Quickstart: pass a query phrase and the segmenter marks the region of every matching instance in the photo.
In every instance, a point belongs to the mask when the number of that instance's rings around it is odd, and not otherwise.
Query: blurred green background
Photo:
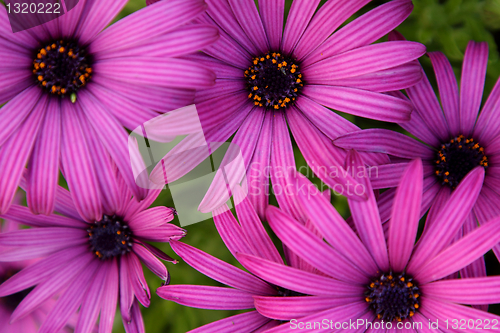
[[[398,29],[408,40],[421,42],[427,46],[428,51],[442,51],[450,60],[458,77],[460,77],[462,60],[467,43],[471,40],[488,42],[490,48],[487,79],[483,99],[487,97],[500,74],[498,46],[500,42],[500,0],[414,0],[414,10],[410,16]],[[145,268],[145,273],[152,292],[151,306],[147,309],[142,308],[147,332],[152,333],[182,333],[200,326],[237,313],[236,311],[218,311],[188,308],[159,298],[153,291],[162,284],[160,280]],[[183,241],[236,266],[241,267],[225,247],[211,220],[187,226],[188,233]],[[220,285],[180,261],[177,265],[167,264],[171,276],[171,284]],[[383,127],[401,131],[397,125],[392,125],[364,119],[348,115],[343,115],[362,128]],[[145,0],[130,0],[119,17],[123,17],[145,6]],[[332,202],[345,218],[349,215],[346,200],[340,197],[333,196]],[[489,274],[500,274],[499,264],[490,252],[487,256]],[[168,188],[160,196],[154,205],[174,206]],[[434,87],[435,80],[428,57],[422,57],[421,62]],[[372,2],[355,15],[352,19],[369,10],[388,1],[377,0]],[[167,244],[156,244],[172,257],[179,259]],[[298,167],[306,164],[295,144],[295,154]],[[118,313],[114,332],[124,332]],[[499,307],[491,305],[490,310],[500,314]],[[286,0],[288,13],[292,0]],[[312,180],[319,185],[318,179]],[[178,223],[177,217],[174,223]]]

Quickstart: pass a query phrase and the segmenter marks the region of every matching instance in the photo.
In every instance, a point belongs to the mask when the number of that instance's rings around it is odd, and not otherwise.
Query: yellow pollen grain
[[[120,243],[125,244],[126,244],[126,241],[124,240]]]
[[[40,82],[43,81],[43,76],[39,75],[38,78],[38,79]]]
[[[266,55],[266,59],[270,59],[270,55]]]
[[[62,53],[66,50],[65,49],[64,47],[60,47],[59,50],[60,53]]]
[[[296,69],[294,68],[293,67],[290,71],[292,74],[296,72]]]
[[[265,61],[265,59],[266,58],[262,57],[261,56],[260,61],[264,62],[262,61]]]
[[[56,44],[52,44],[51,46],[54,50],[57,46]]]
[[[47,84],[47,81],[43,81],[42,84],[44,86],[48,85]]]
[[[279,109],[279,105],[274,105],[275,110],[276,109]]]
[[[420,305],[416,304],[414,305],[415,309],[418,309],[420,307],[418,306]]]
[[[275,64],[278,62],[274,59],[272,59],[272,63]]]
[[[260,102],[256,101],[254,103],[256,106],[260,104],[258,103]]]
[[[258,64],[258,60],[257,59],[253,61],[254,65],[257,65]]]
[[[254,85],[253,90],[258,90],[258,88],[259,87],[255,86]]]
[[[65,94],[66,93],[66,89],[64,88],[62,88],[61,91],[62,94]]]
[[[37,56],[38,59],[42,59],[42,54],[40,53],[38,53]]]
[[[43,56],[47,55],[47,51],[45,49],[41,49],[40,52],[40,54],[45,55]]]
[[[117,233],[119,236],[121,233],[121,231],[118,230]]]
[[[250,93],[248,96],[248,98],[252,98],[253,95]]]

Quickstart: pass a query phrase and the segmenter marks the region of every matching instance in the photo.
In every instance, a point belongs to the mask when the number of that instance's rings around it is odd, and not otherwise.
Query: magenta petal
[[[368,178],[366,168],[360,156],[355,150],[351,150],[348,154],[346,161],[346,169],[348,165],[354,170],[358,170],[352,174],[356,175],[355,180],[361,184],[363,191],[368,194],[368,199],[364,201],[357,201],[348,199],[349,205],[356,228],[363,243],[371,254],[381,271],[387,271],[389,268],[389,263],[386,243],[381,221],[377,204]],[[361,169],[365,172],[360,172]]]
[[[360,47],[353,50],[342,53],[318,62],[302,70],[309,84],[332,84],[337,80],[359,76],[384,70],[402,65],[418,58],[424,54],[426,50],[425,46],[419,43],[403,41],[392,41],[394,42],[379,43]],[[415,72],[420,73],[420,68],[414,67]]]
[[[345,149],[353,149],[363,151],[377,152],[408,159],[419,157],[423,159],[433,159],[435,155],[435,151],[412,138],[400,133],[384,129],[367,129],[365,130],[348,133],[334,140],[334,144]],[[403,145],[406,149],[400,149]]]
[[[160,226],[165,224],[173,220],[175,212],[173,208],[162,206],[157,206],[139,212],[133,215],[128,217],[128,223],[134,232],[137,230],[146,229],[153,229]]]
[[[271,50],[278,50],[281,46],[282,37],[283,31],[283,27],[285,4],[285,0],[259,0],[258,2],[260,13],[261,18],[268,38],[269,44]]]
[[[285,323],[271,330],[267,331],[267,333],[284,333],[299,328],[298,322],[302,322],[304,326],[302,326],[301,332],[350,332],[360,332],[357,329],[353,330],[344,329],[340,330],[334,330],[334,323],[348,323],[351,321],[356,321],[353,319],[364,319],[363,322],[369,322],[367,317],[365,318],[366,313],[369,312],[366,302],[362,301],[354,302],[341,306],[333,307],[326,310],[309,315],[296,320],[293,322]],[[322,325],[319,330],[317,324],[316,328],[312,327],[313,322],[322,323],[323,319],[327,319],[328,326],[326,327]],[[385,329],[376,331],[366,330],[363,324],[361,332],[370,332],[383,333],[387,331]],[[308,322],[312,324],[310,327],[305,326]],[[333,323],[332,327],[329,323]]]
[[[51,214],[54,209],[56,189],[58,181],[59,175],[60,138],[61,132],[61,119],[59,102],[55,100],[50,100],[46,112],[45,118],[41,127],[40,132],[34,146],[28,169],[28,173],[27,177],[28,181],[27,198],[28,205],[34,214],[43,214],[47,215]]]
[[[394,188],[398,186],[401,177],[408,165],[408,163],[395,163],[393,164],[388,164],[380,165],[373,167],[376,173],[370,173],[369,175],[371,184],[373,189],[377,189]]]
[[[344,297],[357,296],[363,289],[363,285],[348,283],[334,279],[321,275],[308,272],[273,262],[264,259],[249,255],[242,254],[238,254],[237,259],[245,265],[252,273],[269,282],[287,289],[310,295]]]
[[[130,15],[109,27],[104,31],[91,43],[90,50],[93,53],[115,50],[129,47],[149,38],[169,31],[192,20],[204,11],[206,7],[203,0],[187,0],[183,1],[162,1]]]
[[[372,43],[379,39],[398,26],[402,21],[408,17],[413,8],[412,2],[408,0],[396,0],[379,6],[349,23],[340,29],[315,50],[307,57],[303,60],[303,66],[307,66],[318,61],[349,50]]]
[[[290,177],[290,170],[295,170],[295,160],[291,141],[285,117],[282,112],[275,112],[273,119],[273,133],[271,159],[271,179],[274,192],[279,205],[281,209],[297,219],[300,219],[302,214],[300,208],[292,197],[287,194],[287,185],[291,182]]]
[[[372,119],[396,123],[408,121],[413,107],[409,102],[392,96],[353,88],[329,86],[308,85],[303,88],[303,93],[318,103],[331,108],[354,115]]]
[[[483,255],[495,245],[497,244],[500,236],[500,218],[496,218],[483,225],[456,242],[441,252],[435,257],[424,264],[421,269],[413,270],[413,275],[421,284],[440,279],[468,265]]]
[[[110,262],[102,262],[99,266],[93,279],[90,283],[89,287],[83,299],[77,323],[75,329],[76,332],[91,332],[94,327],[100,311],[101,302],[102,296],[109,291],[104,289],[105,285],[105,281],[111,266]]]
[[[30,226],[43,227],[55,227],[78,228],[85,228],[87,224],[82,221],[80,216],[78,220],[75,219],[53,214],[49,216],[41,215],[36,215],[32,214],[30,210],[26,207],[15,205],[14,204],[6,214],[1,215],[2,218],[12,220],[22,224]]]
[[[90,151],[80,124],[82,114],[82,110],[65,99],[62,103],[62,127],[61,150],[61,161],[63,173],[66,179],[76,207],[80,215],[87,221],[97,221],[101,220],[102,212],[102,205],[99,195],[97,179],[94,167],[92,163]]]
[[[122,319],[123,323],[126,333],[145,333],[145,328],[144,323],[139,305],[137,300],[135,299],[131,308],[131,318],[129,321],[125,321],[125,320],[122,313]]]
[[[433,282],[421,287],[423,293],[428,297],[437,298],[449,302],[468,304],[491,304],[500,303],[500,277],[496,276],[489,276],[491,277],[473,278],[466,278],[451,280],[444,280]],[[457,294],[456,290],[461,290],[461,292]]]
[[[471,41],[468,45],[465,53],[462,70],[460,102],[460,127],[461,133],[467,137],[472,134],[474,126],[481,104],[486,73],[488,57],[488,44],[485,42],[478,43]]]
[[[427,54],[431,60],[436,76],[440,94],[443,110],[450,130],[455,136],[460,130],[459,97],[457,81],[452,67],[445,55],[440,52],[431,52]]]
[[[302,191],[298,191],[299,199],[302,205],[304,211],[310,220],[318,229],[328,242],[333,247],[348,259],[352,261],[357,267],[364,270],[370,275],[378,269],[370,254],[358,237],[330,203],[330,201],[322,196],[311,198]],[[296,180],[299,187],[306,187],[311,183],[298,172]]]
[[[81,272],[85,271],[89,268],[89,264],[95,261],[95,256],[88,252],[80,256],[78,260],[71,260],[66,264],[64,268],[53,274],[47,279],[35,287],[23,300],[12,314],[11,320],[13,321],[21,318],[28,314],[35,309],[41,304],[50,298],[54,296],[54,294],[70,284]],[[78,288],[69,288],[72,289],[80,289]],[[86,285],[85,287],[81,289],[86,289]]]
[[[294,51],[294,56],[299,59],[303,59],[307,55],[318,47],[322,43],[343,23],[353,14],[367,4],[371,0],[351,0],[349,1],[330,1],[321,6],[310,22],[301,38],[297,44]]]
[[[252,44],[259,49],[260,53],[263,54],[269,51],[269,47],[266,34],[255,3],[253,0],[229,0],[232,11],[239,23],[239,24]]]
[[[332,277],[341,280],[353,281],[357,283],[364,283],[370,275],[362,268],[358,268],[351,261],[344,257],[334,248],[328,245],[301,224],[277,208],[270,206],[267,211],[267,215],[270,226],[283,243],[294,253],[319,270]],[[330,263],[335,262],[335,267]]]
[[[133,302],[135,298],[132,284],[133,274],[136,275],[131,266],[129,266],[128,261],[125,256],[121,256],[119,264],[119,279],[120,295],[120,311],[124,321],[128,323],[131,319],[131,309]]]
[[[412,87],[406,89],[408,95],[415,108],[415,113],[416,111],[429,129],[432,134],[442,142],[448,141],[450,134],[449,129],[439,103],[431,85],[425,73],[423,73],[423,78],[419,83]]]
[[[330,139],[322,133],[314,126],[310,122],[299,110],[292,106],[287,113],[287,117],[291,131],[306,161],[311,167],[313,172],[326,184],[334,190],[347,197],[357,200],[363,199],[363,195],[357,195],[350,191],[344,191],[350,186],[354,187],[358,184],[353,178],[348,171],[341,167],[345,158],[345,151],[337,148],[332,145]],[[284,187],[284,188],[288,194],[288,187]],[[287,194],[288,198],[294,196]]]
[[[254,332],[258,329],[265,324],[271,320],[261,315],[256,311],[252,311],[236,315],[205,325],[196,329],[189,331],[189,333],[243,333]]]
[[[286,23],[283,37],[282,48],[283,52],[287,54],[292,52],[308,25],[316,10],[320,0],[298,0],[292,2],[289,14]]]
[[[481,112],[477,121],[473,136],[475,138],[480,142],[491,142],[491,140],[500,134],[500,118],[496,116],[496,112],[497,112],[500,101],[500,77],[496,83],[487,100]]]
[[[101,314],[99,322],[99,332],[106,333],[111,333],[113,325],[117,302],[118,296],[119,278],[119,274],[117,260],[114,258],[111,262],[110,266],[108,270],[107,275],[103,283],[103,287],[106,292],[103,294],[101,304]]]
[[[75,33],[78,37],[79,41],[83,46],[95,37],[114,19],[126,4],[128,0],[117,0],[109,3],[105,3],[101,1],[93,2],[91,4],[87,2],[88,11],[86,15],[82,17]],[[83,7],[83,4],[79,5]]]
[[[16,293],[28,288],[29,288],[46,279],[56,272],[62,270],[67,265],[69,261],[76,261],[76,259],[85,252],[88,252],[88,246],[79,246],[81,247],[76,247],[69,250],[65,249],[55,253],[25,268],[14,275],[0,286],[0,295],[4,296]]]
[[[222,261],[210,255],[188,245],[178,242],[171,242],[172,249],[187,263],[194,268],[213,279],[229,286],[246,291],[253,294],[262,295],[271,295],[275,293],[274,289],[265,282],[246,272]]]
[[[133,250],[134,252],[149,269],[163,280],[167,282],[168,276],[167,269],[163,263],[159,260],[146,248],[142,246],[137,244],[138,245],[134,245]]]
[[[253,206],[240,187],[236,187],[234,191],[234,198],[237,215],[241,224],[242,230],[249,241],[248,243],[253,249],[253,253],[262,258],[279,263],[283,263],[283,260],[280,255],[259,218]]]
[[[209,286],[187,285],[168,285],[157,288],[157,293],[161,298],[172,301],[187,306],[196,308],[220,310],[231,310],[254,309],[254,302],[251,294],[245,291],[230,288]]]
[[[255,302],[255,308],[263,315],[269,318],[286,321],[314,314],[321,311],[328,309],[353,303],[359,300],[359,297],[345,297],[341,298],[318,296],[299,296],[279,297],[254,296]]]
[[[128,186],[138,201],[142,200],[146,195],[146,190],[137,185],[133,176],[131,166],[127,143],[128,134],[121,126],[105,109],[95,98],[93,95],[87,94],[83,95],[82,91],[81,102],[87,120],[92,126],[99,137],[101,142],[116,164],[120,172]],[[104,125],[107,129],[105,134],[101,129]]]
[[[255,151],[248,171],[247,172],[247,178],[249,182],[248,197],[259,216],[262,221],[265,221],[265,212],[268,206],[269,186],[269,176],[267,170],[269,170],[272,139],[273,114],[270,112],[266,112],[261,130],[261,134],[255,148]]]
[[[409,163],[400,181],[399,186],[396,191],[389,230],[388,247],[389,258],[392,270],[398,272],[404,271],[412,252],[418,229],[422,196],[422,191],[423,173],[421,160],[417,159]]]
[[[478,166],[466,176],[452,194],[450,199],[447,204],[438,214],[435,221],[439,221],[426,229],[420,239],[413,252],[412,258],[408,264],[407,271],[411,273],[420,269],[423,264],[446,247],[451,241],[462,225],[465,219],[470,212],[480,192],[484,177],[484,168]],[[435,241],[439,238],[439,242]]]
[[[251,240],[248,239],[244,234],[239,224],[226,204],[213,212],[213,217],[216,228],[227,248],[234,256],[237,252],[253,254],[255,253],[254,247],[250,245]]]

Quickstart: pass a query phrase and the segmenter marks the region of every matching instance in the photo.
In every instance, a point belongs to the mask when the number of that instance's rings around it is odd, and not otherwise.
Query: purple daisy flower
[[[211,286],[189,285],[169,285],[158,288],[157,292],[160,297],[187,306],[206,309],[231,310],[239,310],[254,309],[253,296],[274,296],[279,297],[327,292],[324,286],[319,286],[296,284],[294,290],[279,287],[269,280],[263,280],[189,245],[176,241],[170,241],[172,248],[184,261],[197,270],[215,280],[232,288]],[[236,220],[230,210],[225,206],[214,211],[214,222],[225,244],[233,255],[243,252],[253,254],[275,264],[283,265],[284,261],[271,240],[255,210],[241,188],[236,186],[234,195],[236,210],[240,223]],[[279,324],[281,322],[272,320],[254,311],[232,316],[206,325],[189,332],[220,332],[235,333],[262,332]],[[318,270],[292,253],[286,253],[288,264],[300,272],[316,275]],[[307,223],[305,228],[318,235],[318,239],[322,239],[314,225]],[[322,195],[330,197],[329,191]]]
[[[163,280],[168,281],[169,277],[165,266],[158,258],[168,261],[175,261],[145,241],[162,242],[179,239],[185,235],[184,230],[168,222],[173,219],[175,210],[165,207],[148,208],[161,191],[152,189],[141,203],[135,201],[122,178],[106,175],[111,188],[116,190],[108,196],[114,204],[99,221],[88,222],[80,216],[68,191],[58,186],[54,209],[61,215],[33,215],[27,207],[12,205],[11,209],[0,217],[22,223],[34,228],[0,234],[0,245],[10,248],[1,252],[0,261],[9,262],[38,258],[42,259],[18,272],[0,286],[0,297],[12,295],[28,288],[34,287],[12,313],[11,320],[15,321],[31,313],[44,301],[60,292],[60,296],[40,328],[40,332],[56,332],[64,326],[71,316],[80,307],[80,313],[75,332],[91,332],[100,313],[99,332],[111,332],[118,300],[126,332],[145,332],[138,302],[149,307],[150,292],[142,270],[141,262]]]
[[[100,220],[102,216],[102,204],[107,181],[100,176],[100,169],[109,168],[110,159],[114,162],[137,200],[145,199],[146,191],[136,185],[130,165],[127,143],[128,134],[123,126],[132,129],[164,112],[193,103],[195,88],[205,88],[214,84],[214,74],[204,66],[182,57],[208,45],[218,38],[218,30],[206,25],[185,25],[205,11],[204,0],[167,0],[134,13],[102,31],[121,10],[128,0],[105,1],[81,0],[71,11],[49,22],[25,31],[12,33],[5,6],[0,5],[0,42],[2,58],[0,69],[2,80],[0,84],[0,104],[6,103],[0,110],[0,174],[9,176],[0,178],[0,214],[8,210],[26,164],[28,164],[27,185],[27,204],[34,213],[50,214],[53,210],[60,166],[75,200],[76,209],[86,221]]]
[[[374,188],[396,187],[402,173],[410,159],[417,157],[422,158],[424,169],[424,188],[421,216],[432,206],[431,212],[440,210],[450,195],[467,173],[477,166],[485,167],[485,178],[479,198],[460,233],[466,234],[481,224],[492,218],[500,215],[500,142],[498,138],[500,134],[500,118],[495,116],[500,100],[500,79],[480,111],[488,57],[488,46],[486,42],[478,43],[471,41],[466,50],[463,63],[460,92],[451,65],[445,56],[439,52],[428,53],[435,71],[440,94],[441,106],[426,76],[419,84],[406,90],[410,99],[416,107],[409,122],[399,125],[421,141],[416,140],[403,134],[384,129],[370,129],[347,134],[334,141],[335,145],[348,149],[388,153],[394,163],[378,166],[378,176],[371,180]],[[390,189],[382,194],[379,199],[379,208],[384,222],[390,218],[390,209],[396,189]],[[471,272],[463,271],[462,274],[486,275],[484,263],[482,258],[470,268]],[[497,258],[500,258],[500,244],[493,248]],[[401,35],[393,34],[391,39],[403,39]]]
[[[449,243],[460,228],[479,194],[484,174],[483,168],[477,168],[466,177],[453,193],[444,209],[435,215],[428,218],[423,234],[415,245],[419,224],[423,182],[423,168],[420,160],[412,161],[403,173],[399,186],[396,191],[387,242],[385,237],[374,195],[368,179],[357,178],[370,194],[367,201],[348,201],[359,236],[354,232],[327,200],[301,192],[295,197],[327,242],[317,237],[286,213],[274,207],[269,207],[267,213],[269,224],[281,241],[305,261],[320,271],[323,275],[299,273],[296,269],[248,254],[237,254],[238,260],[254,274],[281,287],[298,291],[296,285],[322,287],[329,291],[308,296],[282,297],[254,296],[256,309],[264,316],[277,320],[290,321],[267,332],[286,332],[300,327],[307,332],[330,332],[334,331],[371,332],[400,331],[413,332],[453,332],[452,320],[469,320],[485,323],[486,318],[491,323],[500,319],[497,315],[462,305],[467,304],[491,304],[500,302],[500,277],[442,279],[471,263],[489,250],[500,236],[500,218],[489,221],[452,245]],[[346,162],[360,168],[364,168],[364,163],[357,152],[351,151]],[[307,188],[310,182],[301,175],[297,180],[297,185]],[[439,329],[430,329],[428,324],[439,319]],[[362,320],[363,324],[354,328],[344,325]],[[338,291],[351,290],[341,295]]]
[[[204,53],[189,57],[216,71],[216,86],[198,91],[195,100],[207,142],[225,142],[235,133],[232,143],[240,148],[245,165],[242,172],[234,172],[228,181],[231,189],[243,179],[246,170],[247,177],[252,184],[249,195],[260,217],[264,219],[268,202],[269,176],[274,186],[283,188],[287,182],[279,174],[288,175],[288,170],[296,167],[288,125],[304,157],[318,177],[331,187],[353,181],[351,177],[333,177],[324,168],[343,164],[346,152],[333,146],[330,141],[344,133],[356,131],[357,127],[328,108],[368,118],[391,122],[409,121],[412,106],[408,101],[381,93],[411,86],[421,80],[421,69],[411,61],[423,55],[426,49],[422,44],[404,41],[387,42],[370,45],[398,26],[412,11],[413,6],[410,0],[394,0],[365,14],[339,29],[347,19],[371,0],[329,0],[318,9],[319,0],[293,2],[284,28],[284,0],[259,0],[259,10],[253,0],[209,0],[206,15],[201,16],[198,22],[220,27],[220,38],[217,43],[204,49]],[[153,181],[162,182],[164,174],[174,174],[180,165],[187,172],[207,157],[194,149],[184,163],[170,163],[171,167],[160,164],[152,174]],[[225,203],[230,195],[224,182],[214,183],[199,208],[203,212],[209,212]],[[385,155],[365,153],[365,158],[372,163],[388,162]],[[298,216],[284,196],[277,195],[280,207]],[[192,140],[187,139],[179,145],[187,150],[194,145]]]

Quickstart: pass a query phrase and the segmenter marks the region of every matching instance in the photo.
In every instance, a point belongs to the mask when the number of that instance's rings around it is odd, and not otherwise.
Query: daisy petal
[[[223,319],[217,321],[203,326],[193,330],[189,331],[189,333],[243,333],[254,332],[270,320],[267,318],[261,315],[256,311],[252,311],[241,314],[236,315]]]
[[[462,238],[441,252],[435,257],[429,261],[420,269],[415,271],[414,277],[422,284],[432,281],[438,280],[468,265],[490,250],[493,246],[497,244],[500,236],[500,217],[490,221]]]
[[[60,138],[61,134],[61,119],[59,103],[54,100],[50,100],[40,132],[34,146],[28,169],[27,182],[28,182],[27,199],[27,203],[33,213],[47,215],[51,214],[54,209],[56,191],[59,175]]]
[[[477,167],[467,175],[453,192],[450,199],[442,210],[438,214],[436,218],[439,222],[432,225],[425,230],[414,249],[412,257],[408,265],[407,270],[410,274],[419,270],[425,262],[431,259],[448,245],[463,224],[467,216],[470,212],[480,192],[484,177],[484,168]],[[439,238],[439,242],[435,241]]]
[[[266,32],[269,43],[270,48],[273,50],[278,50],[281,45],[283,30],[283,25],[285,5],[285,0],[259,0],[258,4],[259,4],[260,15]]]
[[[228,0],[233,13],[252,44],[259,49],[260,53],[263,54],[269,51],[269,48],[266,33],[254,1],[252,0]]]
[[[181,242],[174,241],[170,243],[173,249],[184,261],[197,270],[215,280],[232,287],[246,291],[253,294],[262,295],[272,295],[275,291],[266,283],[252,275],[199,250]]]
[[[103,287],[106,291],[103,295],[101,305],[101,316],[99,322],[99,332],[106,333],[111,333],[115,316],[118,296],[119,278],[118,267],[117,260],[114,258],[111,262],[107,275],[103,283]]]
[[[412,2],[408,0],[395,0],[379,6],[349,23],[336,32],[308,56],[303,60],[303,66],[308,66],[313,63],[330,57],[336,54],[351,50],[358,47],[370,44],[379,39],[395,28],[408,17],[413,8]]]
[[[358,268],[351,261],[344,257],[334,248],[328,245],[308,230],[301,224],[277,208],[270,206],[266,212],[269,223],[272,229],[281,240],[291,251],[322,272],[337,279],[344,280],[350,280],[359,283],[365,282],[369,275],[363,268]],[[332,267],[331,262],[336,262],[336,268]],[[329,257],[328,261],[323,260]]]
[[[392,96],[353,88],[328,86],[308,85],[303,88],[303,93],[310,98],[318,103],[331,108],[354,115],[372,119],[396,123],[408,121],[413,107],[409,102]]]
[[[337,80],[359,76],[376,72],[402,65],[418,58],[425,54],[426,49],[424,45],[415,42],[401,41],[393,41],[384,43],[374,44],[357,48],[318,62],[310,66],[303,69],[302,71],[307,78],[308,84],[332,84]],[[412,66],[416,73],[421,73],[420,67]]]
[[[422,191],[423,173],[421,160],[417,159],[409,163],[400,181],[399,186],[396,190],[389,230],[388,245],[389,259],[393,270],[397,272],[403,272],[411,255],[417,234],[420,217],[420,210],[422,198]]]
[[[318,6],[321,0],[297,0],[292,2],[289,14],[286,23],[283,38],[283,43],[282,48],[284,53],[288,54],[292,52],[300,38],[306,29]]]
[[[438,84],[441,101],[444,113],[450,130],[453,135],[457,135],[460,130],[459,98],[458,84],[452,67],[445,55],[440,52],[430,52],[428,55],[432,63]]]
[[[422,144],[414,139],[400,133],[384,129],[367,129],[362,131],[352,132],[344,135],[334,140],[335,145],[345,149],[353,149],[363,151],[377,152],[408,159],[419,157],[423,159],[433,159],[436,153],[428,147]]]
[[[500,277],[496,276],[489,276],[491,277],[475,278],[464,278],[452,280],[444,280],[433,282],[421,287],[423,293],[428,297],[445,300],[449,302],[465,304],[491,304],[500,303]],[[462,291],[459,293],[455,292],[458,290]]]
[[[168,285],[157,288],[157,293],[161,298],[172,301],[182,305],[197,308],[219,310],[231,310],[254,309],[254,302],[251,294],[243,290],[221,287],[190,285]]]
[[[253,256],[244,254],[237,254],[237,259],[245,265],[252,273],[269,282],[287,289],[310,295],[317,295],[339,297],[354,296],[365,288],[361,285],[349,284],[341,281],[320,275],[307,272],[298,269],[273,262]]]
[[[254,296],[255,302],[255,308],[264,316],[277,320],[289,321],[295,318],[300,318],[306,316],[311,315],[324,310],[356,302],[360,299],[356,297],[345,297],[341,298],[318,296],[299,296],[277,297]]]

